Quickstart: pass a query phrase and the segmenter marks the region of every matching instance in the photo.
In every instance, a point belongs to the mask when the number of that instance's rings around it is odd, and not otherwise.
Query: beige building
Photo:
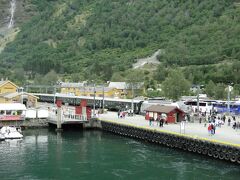
[[[94,89],[95,91],[95,96],[98,97],[103,97],[103,95],[106,97],[120,97],[119,94],[118,90],[115,88],[109,87],[95,86],[97,87],[89,86],[85,85],[87,84],[81,83],[62,83],[61,86],[61,93],[64,94],[71,94],[77,96],[94,96]]]
[[[20,88],[15,84],[12,82],[8,80],[4,81],[0,81],[0,103],[14,103],[16,102],[25,104],[28,107],[36,107],[37,103],[37,100],[39,98],[29,93],[23,92],[22,93],[23,89],[21,89],[21,92],[18,92]]]

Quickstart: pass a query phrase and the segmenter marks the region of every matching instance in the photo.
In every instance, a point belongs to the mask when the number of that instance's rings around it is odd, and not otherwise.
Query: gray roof
[[[84,83],[75,83],[65,82],[67,83],[63,82],[61,84],[62,89],[63,88],[79,88],[84,86]]]
[[[178,109],[180,112],[181,110],[175,106],[171,106],[159,105],[153,105],[145,109],[145,111],[154,112],[164,113],[168,113],[176,109]]]
[[[130,83],[122,82],[110,82],[109,84],[109,88],[110,87],[123,90],[126,89],[131,89],[132,87]],[[141,89],[144,85],[144,83],[142,82],[137,82],[139,83],[134,83],[133,88],[134,89]]]
[[[127,89],[127,83],[125,82],[110,82],[108,87],[113,88],[125,90],[123,89]]]
[[[4,97],[5,98],[10,99],[19,95],[28,96],[33,96],[37,98],[35,95],[29,93],[23,92],[24,93],[20,92],[16,92],[12,93],[4,93],[0,94],[0,97]]]

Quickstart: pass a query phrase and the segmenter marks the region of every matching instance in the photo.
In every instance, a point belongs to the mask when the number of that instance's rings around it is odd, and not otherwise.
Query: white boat
[[[5,140],[5,136],[1,133],[0,134],[0,141],[4,141]]]
[[[1,128],[0,132],[5,138],[6,139],[19,139],[23,138],[23,134],[22,136],[20,128],[13,127],[9,126],[5,126]]]

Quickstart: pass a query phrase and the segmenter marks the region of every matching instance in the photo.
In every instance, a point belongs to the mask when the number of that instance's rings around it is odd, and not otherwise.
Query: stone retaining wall
[[[181,149],[182,150],[196,153],[211,157],[217,159],[229,161],[231,162],[240,164],[240,148],[235,146],[226,145],[212,142],[183,136],[146,129],[129,126],[125,125],[101,121],[102,130],[106,131],[125,136],[136,138],[163,145],[173,148]]]
[[[0,127],[5,126],[20,126],[24,128],[35,128],[48,127],[47,119],[26,119],[28,120],[20,121],[1,121],[0,123]]]

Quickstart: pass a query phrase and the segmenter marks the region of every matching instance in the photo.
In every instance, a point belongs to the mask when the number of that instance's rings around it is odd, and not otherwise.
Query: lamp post
[[[95,98],[96,100],[95,96],[96,96],[95,83],[94,84],[94,105],[93,103],[94,116],[95,118]]]
[[[54,86],[54,102],[53,102],[55,106],[56,100],[56,86]]]
[[[104,112],[104,102],[105,104],[104,100],[105,96],[104,92],[105,94],[104,89],[104,84],[103,87],[103,94],[102,105],[102,109]]]
[[[21,101],[20,101],[22,105],[23,103],[23,90],[24,88],[23,87],[19,87],[19,89],[21,93]]]
[[[227,109],[228,114],[230,114],[230,104],[231,96],[231,92],[233,89],[233,87],[229,85],[228,86],[228,96]]]
[[[200,86],[198,84],[197,89],[197,112],[199,115],[199,96]]]
[[[134,114],[134,103],[133,102],[134,96],[133,83],[131,83],[132,93],[132,100],[131,104],[132,114]]]

